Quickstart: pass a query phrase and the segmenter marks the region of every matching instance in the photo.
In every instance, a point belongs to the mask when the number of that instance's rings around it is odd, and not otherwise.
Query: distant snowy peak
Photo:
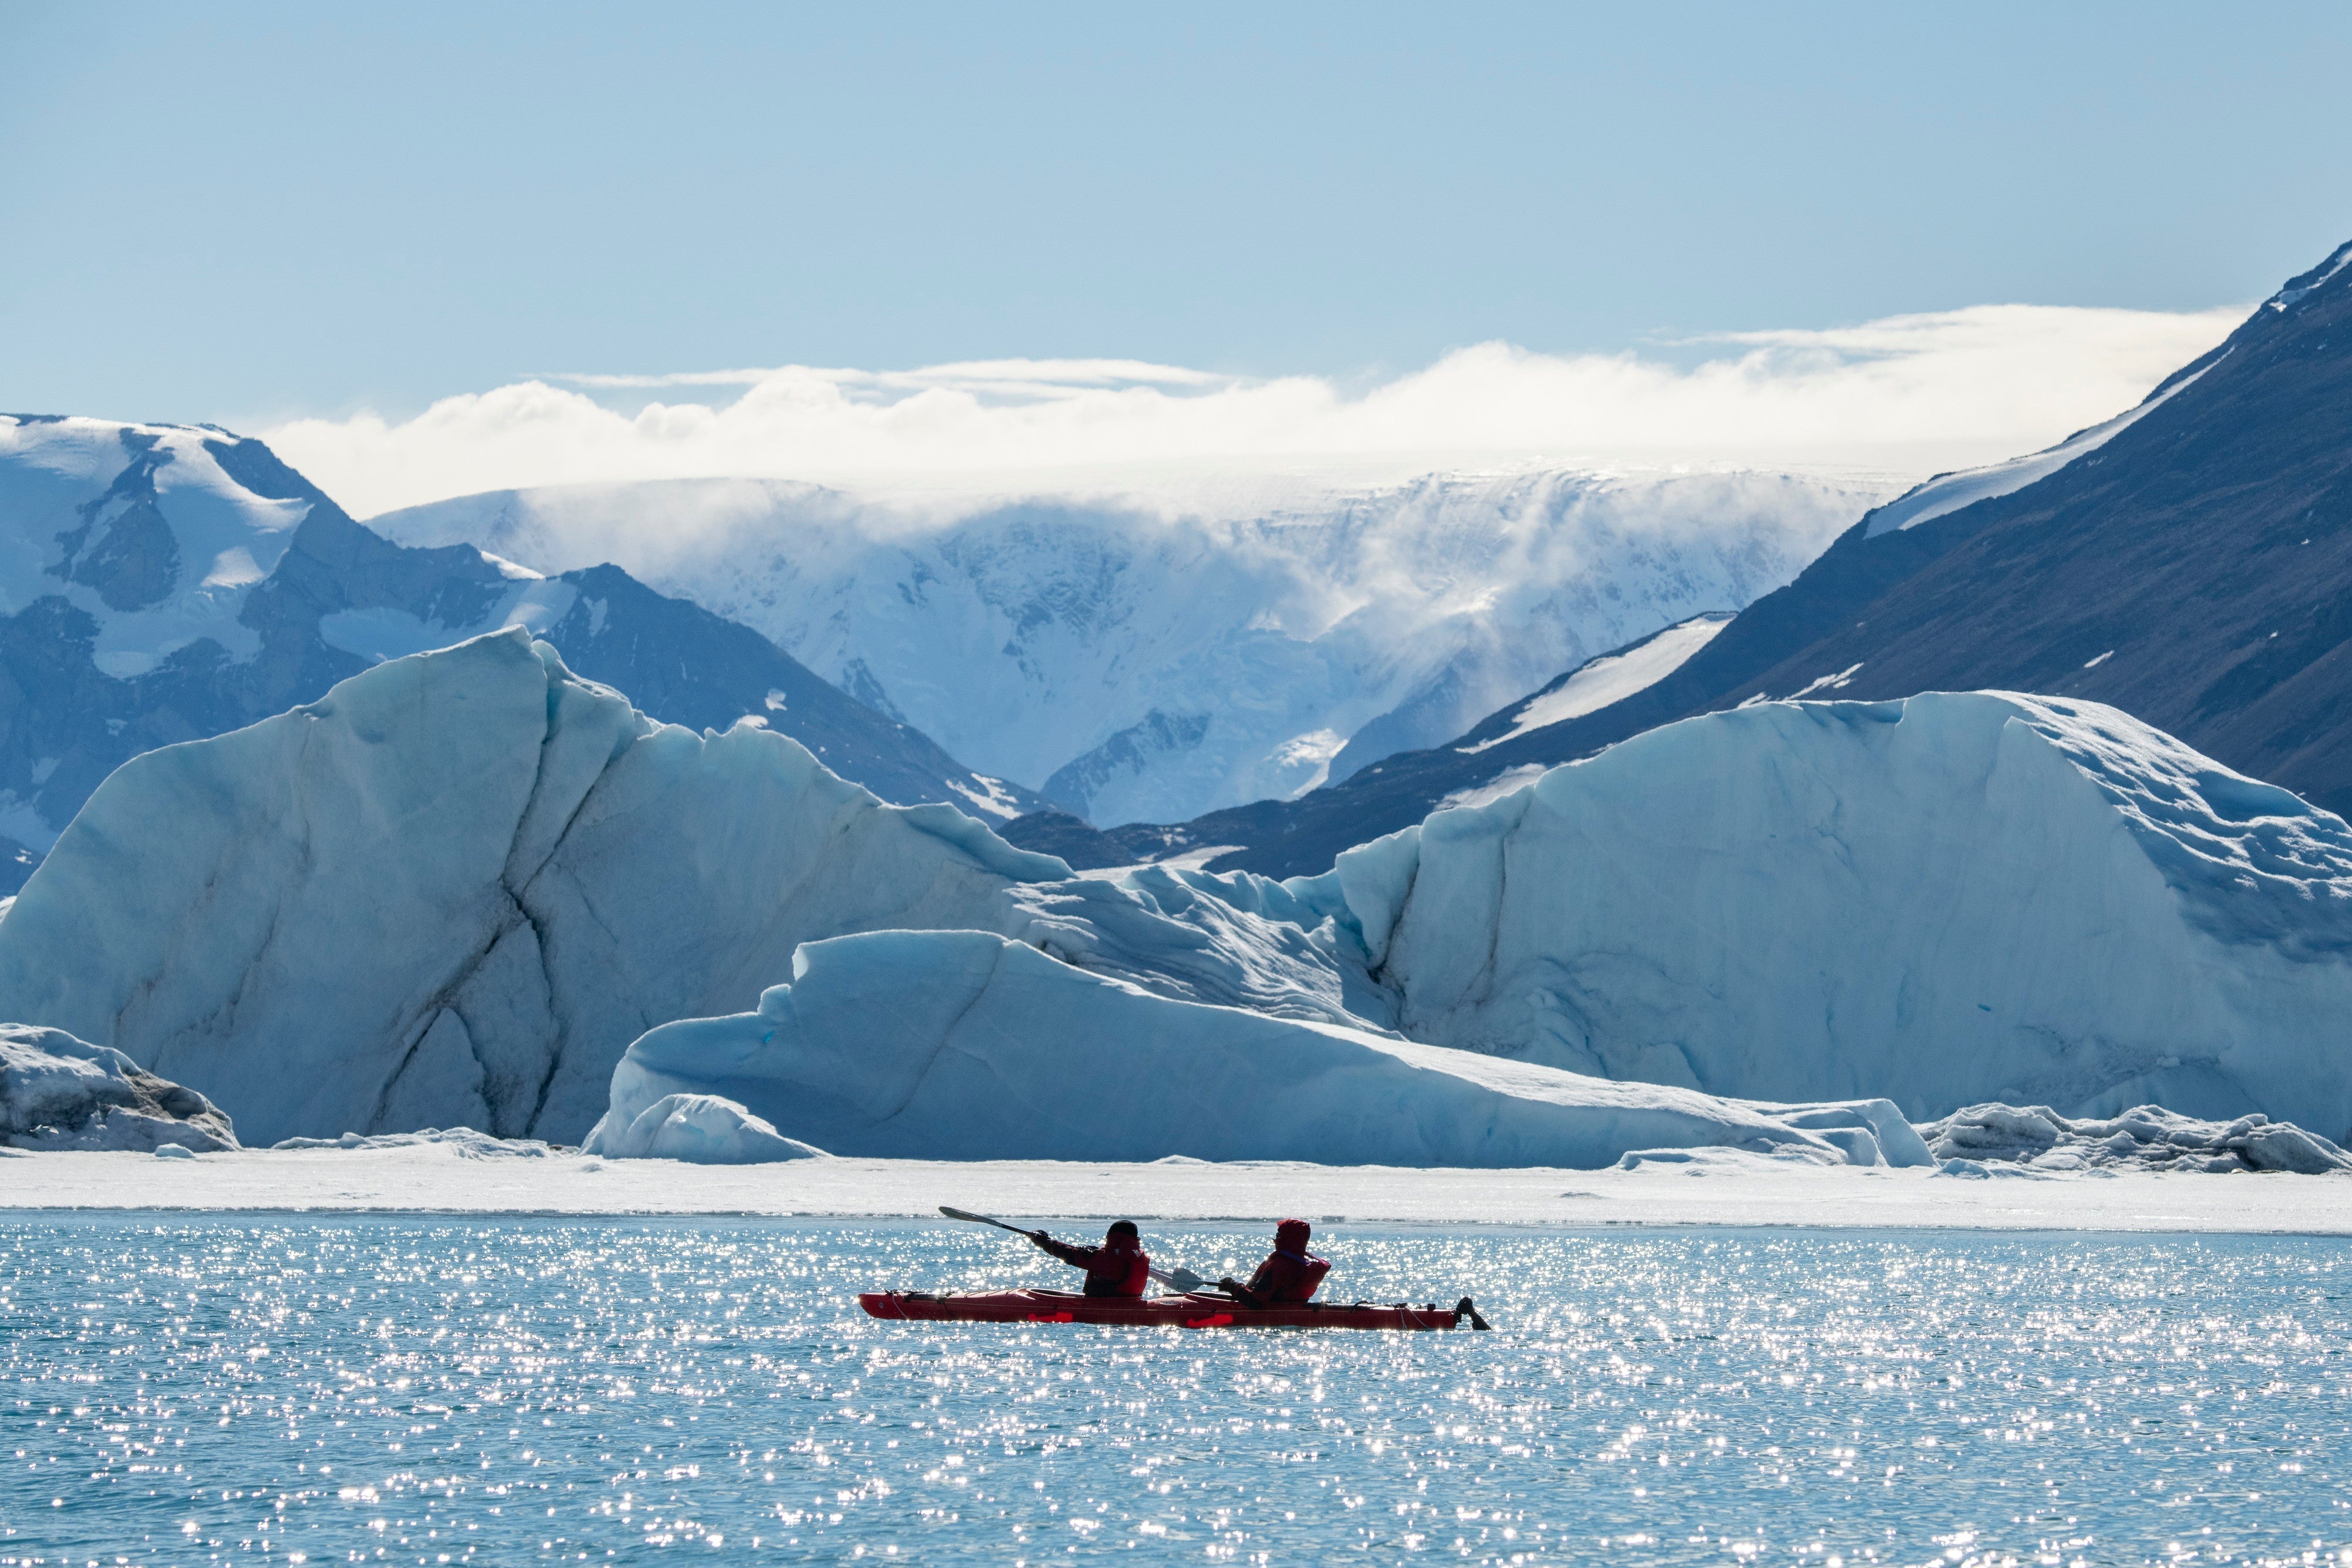
[[[1574,760],[1685,716],[1797,695],[1873,699],[1990,688],[2099,699],[2159,726],[2243,773],[2274,779],[2330,810],[2352,814],[2352,533],[2339,499],[2352,485],[2352,246],[2338,246],[2253,313],[2220,347],[2183,366],[2125,415],[2045,453],[1919,486],[1843,534],[1788,585],[1760,598],[1668,676],[1603,706],[1465,757],[1451,747],[1403,755],[1298,799],[1206,815],[1180,827],[1192,841],[1246,845],[1215,865],[1280,874],[1318,872],[1339,852],[1450,800],[1485,798],[1510,770]]]
[[[119,678],[145,674],[176,651],[207,635],[238,657],[258,652],[258,639],[237,621],[246,592],[271,570],[319,497],[306,487],[271,482],[282,469],[265,449],[214,427],[115,423],[90,418],[0,414],[0,612],[17,613],[37,598],[56,597],[92,617],[98,627],[94,656],[100,671]]]
[[[469,540],[551,573],[608,559],[660,588],[749,623],[877,709],[905,718],[988,774],[1041,783],[1058,803],[1100,825],[1181,821],[1214,807],[1293,797],[1397,751],[1442,744],[1499,706],[1594,656],[1704,612],[1734,611],[1786,580],[1895,486],[1860,480],[1749,472],[1613,474],[1560,470],[1505,475],[1439,474],[1394,486],[1284,491],[1181,516],[1132,497],[1040,496],[931,509],[779,482],[704,480],[502,492],[383,515],[373,525],[411,545]]]

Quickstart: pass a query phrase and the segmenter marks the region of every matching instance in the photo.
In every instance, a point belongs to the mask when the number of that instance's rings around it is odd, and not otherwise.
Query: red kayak
[[[987,1293],[871,1292],[859,1295],[861,1307],[874,1318],[898,1321],[1023,1323],[1081,1323],[1145,1327],[1171,1326],[1195,1329],[1249,1328],[1335,1328],[1415,1331],[1454,1329],[1466,1321],[1478,1329],[1486,1326],[1467,1297],[1453,1308],[1310,1302],[1255,1308],[1222,1296],[1200,1293],[1150,1298],[1088,1297],[1076,1293],[1035,1290]]]

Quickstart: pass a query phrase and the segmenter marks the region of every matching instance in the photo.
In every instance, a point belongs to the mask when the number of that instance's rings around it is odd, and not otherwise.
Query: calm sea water
[[[1321,1237],[1343,1299],[1480,1299],[1496,1333],[1259,1333],[876,1323],[856,1312],[855,1290],[1059,1281],[1067,1275],[1009,1237],[946,1223],[44,1216],[0,1218],[0,1565],[257,1561],[437,1563],[736,1559],[1055,1562],[1091,1557],[1286,1563],[1428,1556],[1492,1563],[2352,1563],[2351,1268],[2341,1242],[2305,1239],[1777,1232],[1443,1233],[1339,1225]],[[1153,1250],[1196,1266],[1247,1263],[1259,1228],[1154,1227]]]

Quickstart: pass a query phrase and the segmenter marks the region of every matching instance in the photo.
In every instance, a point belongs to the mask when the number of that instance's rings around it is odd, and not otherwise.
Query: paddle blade
[[[1027,1229],[990,1217],[942,1205],[938,1209],[945,1217],[959,1220],[984,1224],[1024,1235],[1030,1234]]]

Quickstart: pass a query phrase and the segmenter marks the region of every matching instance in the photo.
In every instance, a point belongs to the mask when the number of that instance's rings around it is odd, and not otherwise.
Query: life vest
[[[1311,1300],[1331,1266],[1328,1261],[1309,1254],[1278,1249],[1261,1264],[1252,1278],[1251,1290],[1271,1302],[1302,1302]]]
[[[1119,1249],[1107,1245],[1095,1249],[1087,1266],[1086,1293],[1091,1296],[1141,1297],[1150,1283],[1150,1256],[1136,1249]]]

